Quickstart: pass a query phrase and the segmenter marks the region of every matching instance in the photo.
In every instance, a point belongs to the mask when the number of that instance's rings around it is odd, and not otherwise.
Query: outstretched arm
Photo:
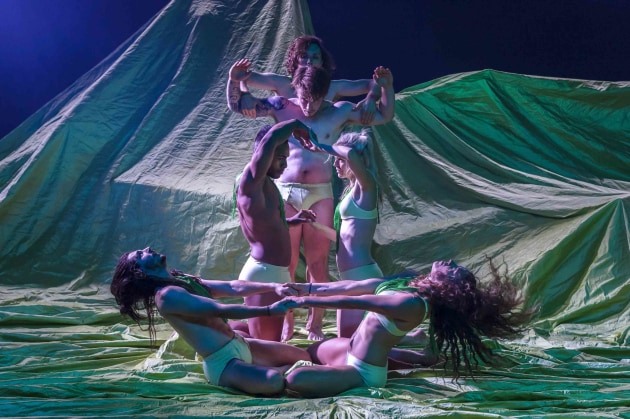
[[[352,97],[368,94],[365,100],[370,99],[374,106],[373,113],[376,109],[375,102],[379,100],[381,95],[381,87],[372,79],[368,79],[352,80],[341,79],[337,80],[332,80],[326,98],[327,100],[334,101],[344,97]],[[247,88],[251,87],[262,90],[267,90],[272,91],[281,96],[288,97],[295,97],[295,93],[291,83],[290,77],[273,73],[261,73],[254,71],[249,71],[247,76],[241,84],[246,86],[242,90],[248,90]]]
[[[155,300],[156,304],[161,315],[166,316],[181,316],[204,319],[210,317],[218,317],[234,319],[241,319],[271,315],[283,315],[291,308],[295,307],[296,303],[288,300],[280,302],[268,307],[247,306],[240,304],[222,304],[217,302],[212,299],[191,294],[182,288],[175,286],[167,286],[156,293]]]
[[[316,296],[294,297],[287,297],[282,301],[293,301],[299,308],[310,307],[315,307],[333,309],[354,309],[370,311],[380,313],[388,317],[405,321],[413,322],[424,317],[424,304],[416,297],[412,294],[408,293],[397,293],[388,295],[334,296],[322,297]]]
[[[385,278],[373,278],[359,281],[346,280],[324,283],[294,283],[289,285],[296,289],[299,295],[335,296],[342,295],[358,295],[373,294],[377,287],[383,282],[389,280]]]
[[[377,103],[381,97],[381,87],[372,79],[349,80],[343,79],[332,80],[326,99],[332,101],[336,101],[343,97],[351,97],[368,94],[356,106],[360,111],[362,124],[367,125],[371,124],[377,111]],[[295,93],[291,83],[290,77],[273,73],[260,73],[248,69],[247,75],[241,82],[240,86],[243,93],[240,109],[242,114],[248,117],[254,117],[256,116],[254,99],[247,93],[250,87],[257,89],[272,91],[278,95],[288,98],[295,97]]]
[[[262,73],[251,71],[249,76],[245,82],[248,87],[252,87],[256,89],[272,91],[281,96],[290,97],[294,97],[295,95],[291,86],[291,79],[287,76],[271,73]]]
[[[287,284],[273,283],[265,283],[236,280],[232,281],[210,280],[205,280],[201,280],[202,285],[210,290],[212,296],[216,298],[229,297],[243,297],[270,292],[282,297],[287,296],[296,296],[298,292]]]

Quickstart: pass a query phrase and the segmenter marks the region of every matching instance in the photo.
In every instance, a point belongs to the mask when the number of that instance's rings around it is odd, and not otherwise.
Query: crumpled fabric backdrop
[[[116,51],[0,141],[0,417],[154,417],[158,416],[285,417],[630,417],[629,286],[630,256],[630,83],[543,78],[488,70],[447,76],[404,89],[396,96],[396,116],[393,122],[376,128],[380,186],[384,196],[373,250],[386,275],[408,267],[423,271],[436,259],[454,259],[484,276],[486,256],[506,265],[527,296],[541,307],[529,333],[516,341],[488,342],[499,356],[497,365],[482,365],[475,381],[466,378],[455,384],[442,370],[422,369],[391,372],[385,389],[360,388],[326,399],[257,398],[207,384],[194,353],[162,323],[158,334],[160,351],[151,350],[146,333],[119,315],[107,288],[119,254],[149,245],[169,256],[169,265],[210,278],[235,279],[247,255],[247,245],[232,214],[232,182],[251,155],[251,141],[259,127],[271,121],[246,119],[227,110],[224,95],[227,71],[236,58],[253,58],[258,70],[282,72],[286,46],[298,35],[314,32],[305,0],[234,1],[174,0]],[[302,312],[294,344],[305,347]],[[334,334],[334,313],[327,313],[326,332]],[[337,275],[331,260],[331,278]]]

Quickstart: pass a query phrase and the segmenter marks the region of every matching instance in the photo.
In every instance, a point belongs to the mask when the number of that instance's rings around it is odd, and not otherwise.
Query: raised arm
[[[351,80],[345,80],[332,80],[326,99],[335,101],[343,97],[349,97],[367,94],[364,99],[357,103],[356,108],[361,112],[361,123],[364,125],[371,125],[377,110],[377,103],[381,96],[381,88],[373,79]]]
[[[230,69],[226,92],[228,108],[234,112],[240,112],[240,106],[241,96],[247,92],[241,90],[240,83],[249,77],[249,69],[251,66],[251,62],[246,59],[242,59],[235,62]]]
[[[310,130],[300,121],[296,119],[292,119],[275,124],[265,135],[253,153],[251,160],[244,172],[240,182],[239,189],[242,193],[247,195],[258,190],[261,183],[266,179],[268,171],[271,166],[276,155],[275,151],[280,145],[286,143],[291,135],[301,138],[308,137]]]
[[[291,79],[287,76],[271,73],[262,73],[251,71],[248,78],[244,81],[248,87],[251,87],[262,90],[267,90],[272,91],[281,96],[288,97],[294,97],[295,95],[291,86]]]
[[[380,97],[380,87],[371,79],[350,80],[342,79],[332,80],[326,98],[332,101],[337,100],[343,97],[348,97],[361,96],[370,93],[376,95],[375,99],[378,100]]]
[[[229,76],[226,91],[226,96],[228,108],[234,112],[243,114],[244,110],[242,105],[243,97],[248,96],[253,107],[253,110],[246,111],[250,117],[261,117],[270,116],[275,119],[275,111],[282,109],[286,106],[287,102],[286,98],[279,96],[275,96],[263,99],[254,97],[248,92],[241,89],[241,82],[251,77],[251,62],[246,59],[242,59],[235,62],[229,71]]]
[[[380,86],[381,90],[381,97],[379,105],[379,112],[383,117],[383,123],[391,121],[393,119],[395,110],[395,94],[393,84],[393,75],[389,69],[381,66],[375,69],[373,77],[374,82]]]
[[[365,123],[358,112],[352,112],[349,116],[348,121],[358,124],[365,125],[380,125],[388,122],[394,117],[395,95],[393,85],[393,76],[390,70],[381,66],[376,68],[373,75],[374,82],[380,87],[381,95],[380,101],[374,119],[369,123]],[[357,104],[353,107],[356,111]]]

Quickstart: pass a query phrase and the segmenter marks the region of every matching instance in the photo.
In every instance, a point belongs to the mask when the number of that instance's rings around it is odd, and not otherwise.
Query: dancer
[[[282,301],[266,307],[250,307],[239,304],[220,304],[212,298],[221,297],[246,296],[263,292],[274,292],[281,296],[293,294],[292,288],[278,284],[259,283],[240,281],[225,281],[207,280],[177,271],[167,270],[166,257],[147,248],[122,254],[116,267],[110,289],[116,300],[122,314],[128,316],[139,324],[147,319],[152,346],[155,341],[154,314],[156,310],[203,359],[203,370],[210,384],[234,388],[251,394],[274,395],[282,393],[285,386],[283,374],[289,366],[299,361],[309,361],[310,357],[304,350],[282,343],[243,338],[232,329],[224,318],[242,319],[258,316],[283,316],[292,302]],[[145,318],[141,311],[147,313]]]
[[[298,67],[303,66],[310,66],[322,68],[332,75],[335,67],[333,58],[324,45],[322,40],[315,36],[306,35],[296,38],[288,48],[285,64],[287,76],[273,73],[262,73],[251,71],[241,83],[242,91],[249,91],[248,87],[272,91],[278,95],[289,98],[297,96],[291,82]],[[357,106],[361,113],[362,124],[369,125],[372,121],[376,112],[376,102],[381,98],[381,89],[372,79],[350,80],[331,80],[331,84],[325,99],[331,101],[336,101],[343,97],[350,97],[362,95],[367,95]],[[243,116],[256,118],[255,103],[249,96],[244,96],[241,105]]]
[[[272,283],[291,282],[289,267],[291,259],[291,244],[288,226],[311,222],[316,218],[312,211],[304,209],[286,219],[283,200],[273,180],[279,178],[287,166],[287,159],[289,155],[289,137],[292,135],[301,142],[308,142],[312,132],[301,122],[294,118],[260,130],[254,142],[254,150],[250,161],[239,178],[236,196],[236,202],[241,228],[250,245],[250,255],[239,275],[239,280]],[[251,318],[248,323],[250,333],[253,338],[280,341],[284,318],[263,316]],[[272,292],[266,292],[245,297],[245,303],[249,306],[266,306],[279,300],[278,296]]]
[[[321,229],[330,240],[336,243],[337,252],[336,259],[341,280],[359,280],[383,277],[383,273],[371,254],[372,243],[378,219],[378,188],[376,178],[376,166],[373,148],[374,144],[370,130],[364,130],[360,133],[354,132],[344,134],[331,147],[313,140],[311,151],[323,151],[335,157],[334,164],[339,178],[348,180],[348,184],[342,194],[342,198],[335,211],[334,230],[315,222],[313,226]],[[337,314],[338,337],[351,337],[362,320],[364,312],[360,310],[338,309]],[[428,342],[426,334],[419,327],[402,338],[399,345],[423,346]]]
[[[334,222],[335,230],[315,222],[313,226],[320,228],[328,238],[336,243],[337,250],[336,259],[340,280],[360,280],[383,277],[383,273],[371,254],[371,247],[378,219],[378,193],[376,177],[376,166],[373,151],[373,140],[368,129],[361,132],[352,132],[344,134],[331,146],[317,143],[312,151],[320,150],[334,156],[334,164],[339,178],[349,180],[335,211]],[[337,314],[338,337],[351,337],[361,321],[364,312],[360,310],[338,309]]]
[[[348,123],[361,124],[360,118],[352,103],[343,101],[332,103],[324,99],[330,84],[330,76],[324,69],[307,66],[297,68],[292,84],[297,94],[297,98],[272,97],[264,99],[256,99],[256,117],[270,116],[277,122],[295,118],[305,123],[313,132],[320,143],[329,144],[337,138],[343,126]],[[296,140],[290,140],[290,153],[288,159],[288,168],[276,182],[286,203],[287,215],[291,216],[304,209],[310,209],[315,213],[320,224],[332,227],[333,215],[332,172],[328,159],[317,154],[310,153],[300,146]],[[307,268],[307,279],[308,283],[328,281],[328,255],[331,242],[309,223],[290,228],[292,252],[290,268],[290,276],[294,279],[300,252],[300,245],[303,244]],[[374,72],[373,79],[380,86],[382,95],[377,112],[371,125],[386,123],[393,118],[394,106],[393,76],[389,70],[379,66]],[[242,112],[240,104],[243,93],[240,88],[240,81],[247,77],[251,63],[247,60],[238,60],[230,70],[227,92],[228,107],[235,112]],[[307,323],[308,338],[314,340],[323,340],[322,324],[323,310],[313,309]],[[293,333],[292,318],[288,318],[282,337],[284,341],[290,339]]]
[[[297,290],[317,296],[289,297],[285,298],[300,307],[315,306],[319,307],[369,310],[352,338],[335,338],[316,343],[308,349],[313,361],[323,365],[296,368],[287,377],[287,391],[306,397],[328,397],[359,386],[385,387],[389,356],[405,357],[409,364],[431,365],[443,359],[450,362],[456,380],[459,376],[462,363],[471,375],[473,367],[480,360],[489,362],[492,351],[482,343],[481,336],[492,338],[505,338],[521,333],[532,314],[531,310],[517,309],[524,301],[515,285],[490,262],[492,278],[489,283],[482,283],[469,270],[450,261],[438,261],[433,263],[430,274],[398,279],[373,278],[362,281],[342,281],[326,284],[293,284]],[[429,317],[432,343],[424,353],[392,349],[408,331],[419,325],[425,318]]]

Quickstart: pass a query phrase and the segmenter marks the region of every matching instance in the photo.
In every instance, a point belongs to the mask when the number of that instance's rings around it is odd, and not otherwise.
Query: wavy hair
[[[288,75],[293,77],[299,66],[299,62],[300,58],[305,56],[307,48],[311,45],[314,44],[318,46],[321,52],[322,58],[322,68],[331,75],[335,68],[335,64],[331,54],[325,48],[321,39],[315,36],[310,36],[301,36],[295,39],[288,48],[285,63],[286,70]]]
[[[455,381],[461,376],[459,366],[463,363],[473,379],[473,365],[477,367],[480,360],[486,362],[491,361],[492,351],[481,341],[481,336],[492,338],[507,338],[517,336],[524,331],[535,309],[517,309],[526,302],[520,291],[508,275],[507,268],[502,274],[489,257],[491,280],[487,282],[480,282],[471,271],[460,281],[427,275],[421,276],[411,281],[410,285],[417,287],[420,294],[427,299],[430,305],[431,340],[447,361],[451,360]]]
[[[148,324],[148,330],[152,347],[155,343],[156,337],[154,318],[157,311],[155,303],[155,295],[158,289],[171,285],[182,287],[188,291],[194,292],[185,282],[177,279],[162,278],[146,274],[139,266],[135,260],[129,260],[128,255],[133,252],[127,252],[121,256],[115,269],[110,287],[110,291],[115,298],[120,312],[123,316],[128,316],[142,328],[141,321],[146,320]],[[170,275],[183,275],[181,271],[172,270]],[[191,276],[195,281],[200,282],[200,278]]]

